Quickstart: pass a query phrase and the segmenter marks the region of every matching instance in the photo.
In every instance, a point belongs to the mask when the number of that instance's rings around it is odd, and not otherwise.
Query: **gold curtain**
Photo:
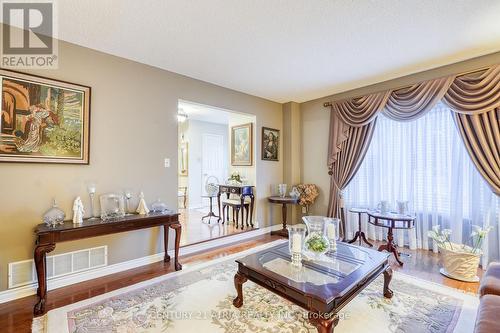
[[[330,180],[330,197],[328,209],[328,216],[340,216],[340,210],[339,199],[340,193],[352,179],[358,170],[365,156],[372,138],[376,123],[376,119],[370,123],[364,126],[358,127],[348,127],[344,140],[340,143],[339,151],[336,155],[336,160],[331,166],[329,173],[331,177]],[[332,120],[331,124],[336,127],[339,121]],[[335,116],[332,112],[334,118]]]
[[[457,127],[474,164],[496,194],[500,194],[500,136],[499,132],[500,84],[500,64],[487,69],[459,76],[450,76],[427,81],[397,90],[390,90],[350,99],[328,103],[331,107],[328,159],[328,166],[331,179],[328,215],[339,217],[339,193],[347,186],[361,165],[372,138],[377,116],[381,111],[386,116],[397,121],[407,121],[414,120],[426,114],[442,99],[453,111]]]
[[[443,97],[452,83],[454,78],[451,76],[427,81],[404,88],[392,91],[382,113],[389,118],[396,121],[411,121],[419,118],[423,116],[433,108]]]
[[[463,114],[455,112],[453,116],[459,132],[473,162],[480,173],[487,182],[495,194],[500,195],[500,108],[472,115]]]

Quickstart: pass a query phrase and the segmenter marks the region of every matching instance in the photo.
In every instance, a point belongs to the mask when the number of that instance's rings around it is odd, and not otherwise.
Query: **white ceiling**
[[[219,85],[279,102],[295,101],[300,102],[490,53],[500,50],[500,0],[331,0],[177,0],[85,0],[59,0],[59,38],[74,43],[155,66]]]
[[[179,101],[178,107],[179,113],[183,113],[188,115],[188,120],[195,120],[213,123],[220,124],[228,125],[229,123],[237,121],[241,123],[250,122],[254,122],[254,116],[252,116],[240,113],[236,113],[231,111],[209,106],[191,102],[185,101]]]

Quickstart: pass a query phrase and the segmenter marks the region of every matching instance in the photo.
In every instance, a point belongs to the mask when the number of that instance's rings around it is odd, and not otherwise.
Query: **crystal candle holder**
[[[293,266],[297,267],[301,267],[302,263],[302,251],[304,243],[306,228],[304,225],[294,225],[288,227],[289,239],[289,251],[291,255],[291,261]]]
[[[336,243],[339,239],[339,226],[340,220],[337,218],[328,218],[326,219],[325,234],[326,237],[329,241],[329,250],[330,252],[334,252],[338,249]]]

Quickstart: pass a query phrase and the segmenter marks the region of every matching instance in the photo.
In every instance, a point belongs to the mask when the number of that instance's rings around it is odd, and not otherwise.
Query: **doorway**
[[[181,247],[211,240],[255,229],[250,227],[242,229],[236,228],[232,221],[232,215],[229,222],[222,223],[218,218],[219,215],[217,193],[210,193],[210,189],[214,185],[225,184],[231,174],[237,172],[245,180],[245,184],[256,185],[255,156],[253,156],[254,165],[242,167],[231,166],[231,128],[242,124],[253,123],[255,132],[255,116],[231,111],[187,101],[178,101],[178,146],[179,174],[178,208],[183,229],[181,241]]]

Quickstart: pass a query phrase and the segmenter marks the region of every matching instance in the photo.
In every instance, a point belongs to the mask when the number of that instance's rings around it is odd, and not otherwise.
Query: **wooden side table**
[[[358,229],[355,234],[353,239],[347,242],[349,243],[353,243],[357,241],[359,238],[359,243],[360,247],[362,245],[362,241],[364,242],[371,247],[373,247],[373,243],[372,245],[367,239],[365,234],[362,230],[361,225],[361,220],[362,214],[366,213],[367,211],[366,209],[358,208],[351,208],[349,211],[353,213],[357,213],[358,215]]]
[[[204,216],[201,219],[203,223],[204,221],[205,220],[203,219],[208,218],[208,224],[210,224],[211,220],[212,216],[213,217],[217,218],[217,222],[221,221],[220,220],[220,217],[213,212],[213,201],[212,203],[213,198],[218,197],[215,195],[202,195],[202,198],[208,198],[209,200],[209,210],[208,214]]]
[[[294,204],[292,205],[298,204],[300,199],[298,198],[288,197],[272,196],[267,198],[270,203],[281,204],[282,206],[282,229],[277,231],[273,231],[272,230],[271,235],[277,235],[285,237],[289,238],[288,237],[287,222],[287,205],[290,204]]]
[[[389,213],[383,213],[376,211],[367,210],[366,213],[368,216],[368,221],[370,224],[388,229],[387,238],[387,243],[383,245],[379,246],[378,251],[386,251],[392,253],[399,265],[403,266],[403,263],[400,259],[400,254],[397,250],[397,246],[394,242],[393,229],[411,229],[415,227],[416,216],[405,215],[388,212]]]

